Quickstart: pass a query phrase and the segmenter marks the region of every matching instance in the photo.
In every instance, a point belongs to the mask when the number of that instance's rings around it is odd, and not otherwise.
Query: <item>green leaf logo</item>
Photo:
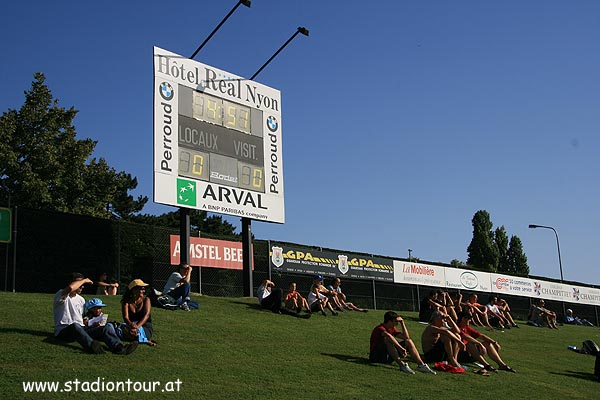
[[[177,178],[177,204],[192,207],[196,207],[196,182],[184,179]]]

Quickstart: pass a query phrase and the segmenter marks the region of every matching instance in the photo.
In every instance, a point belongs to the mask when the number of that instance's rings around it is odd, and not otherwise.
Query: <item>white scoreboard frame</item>
[[[162,204],[242,217],[263,221],[279,223],[285,223],[281,120],[281,96],[278,90],[187,58],[154,46],[154,201]],[[264,192],[256,191],[178,175],[179,165],[179,94],[183,86],[184,92],[191,90],[208,94],[223,100],[261,111],[262,120],[252,121],[253,124],[263,124],[259,129],[252,129],[262,135],[263,148],[262,152],[264,171]]]

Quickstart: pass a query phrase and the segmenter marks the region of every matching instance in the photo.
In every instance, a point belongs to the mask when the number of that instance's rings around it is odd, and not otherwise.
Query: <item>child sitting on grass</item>
[[[84,315],[83,319],[85,327],[105,326],[108,316],[102,312],[102,307],[106,307],[106,303],[105,305],[100,298],[92,298],[85,303],[84,310]]]

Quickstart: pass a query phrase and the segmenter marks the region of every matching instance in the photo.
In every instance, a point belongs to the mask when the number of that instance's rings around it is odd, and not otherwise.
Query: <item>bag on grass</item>
[[[596,356],[600,353],[600,349],[596,343],[592,340],[585,340],[582,345],[581,352],[582,353]]]

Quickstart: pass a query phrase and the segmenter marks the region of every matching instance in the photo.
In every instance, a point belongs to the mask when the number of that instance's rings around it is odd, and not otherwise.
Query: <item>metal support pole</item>
[[[189,264],[190,260],[190,209],[184,208],[179,208],[180,212],[180,264]]]
[[[14,294],[16,291],[16,273],[17,251],[17,223],[18,207],[15,205],[14,210],[13,231],[13,235],[12,239],[13,243],[13,264],[12,285],[12,290]]]
[[[373,296],[373,300],[374,310],[377,310],[376,293],[376,289],[375,280],[372,280],[372,286]]]
[[[252,266],[252,243],[251,222],[251,218],[241,217],[242,229],[242,247],[243,269],[243,297],[253,297]]]

